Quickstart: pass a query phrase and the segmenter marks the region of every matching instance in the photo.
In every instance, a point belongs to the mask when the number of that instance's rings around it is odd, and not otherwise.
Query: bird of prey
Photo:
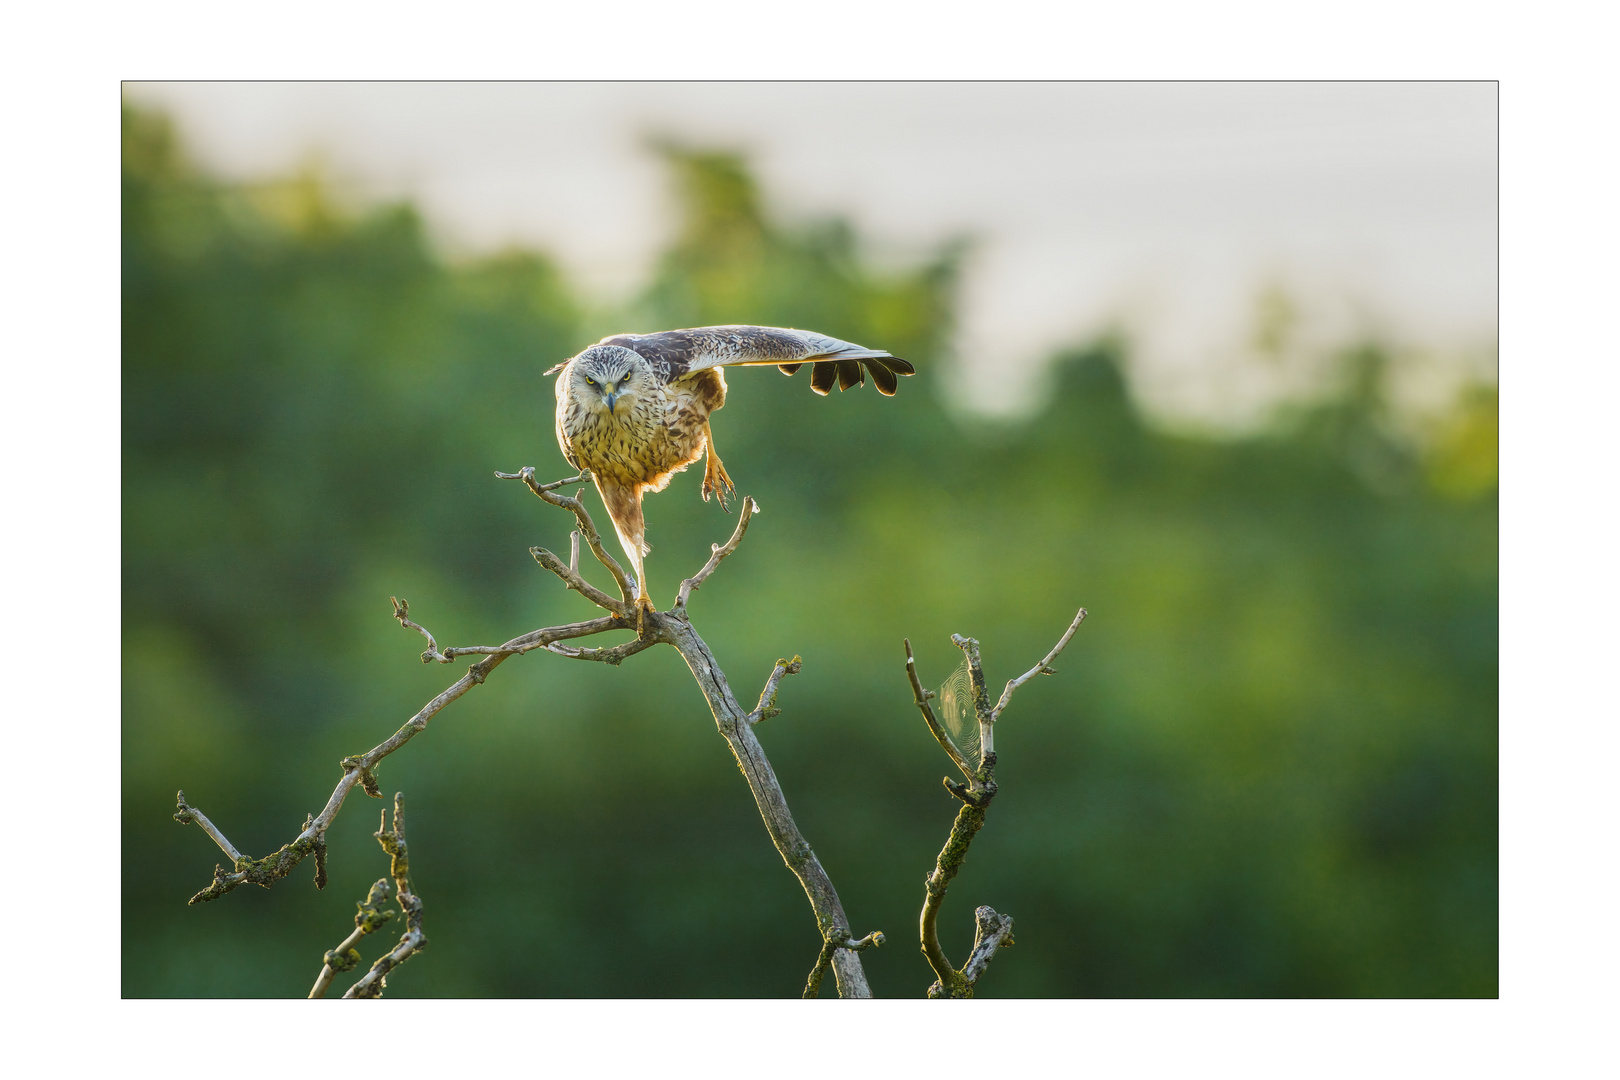
[[[714,493],[724,509],[735,488],[714,449],[709,417],[725,403],[726,385],[721,367],[775,365],[787,376],[810,363],[812,391],[825,397],[836,380],[842,391],[863,384],[869,371],[880,394],[893,396],[899,375],[913,375],[914,367],[889,353],[803,330],[745,325],[726,325],[607,337],[544,373],[562,372],[556,383],[556,432],[564,456],[572,467],[589,470],[635,573],[638,607],[651,611],[643,559],[648,551],[642,507],[643,492],[664,490],[672,476],[708,453],[701,496],[706,500]]]

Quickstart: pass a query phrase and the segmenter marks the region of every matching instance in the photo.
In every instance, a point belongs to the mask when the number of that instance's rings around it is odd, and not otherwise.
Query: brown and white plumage
[[[913,366],[885,351],[871,349],[809,331],[744,325],[732,325],[611,336],[545,372],[558,372],[556,426],[560,447],[572,467],[589,469],[634,570],[640,603],[650,608],[643,563],[648,548],[641,504],[643,492],[664,490],[672,476],[707,453],[702,496],[718,495],[723,508],[735,488],[714,450],[708,418],[725,403],[726,386],[721,367],[774,365],[790,376],[806,363],[812,364],[811,389],[826,396],[835,380],[842,390],[864,383],[868,371],[881,394],[894,395],[898,376],[913,374]]]

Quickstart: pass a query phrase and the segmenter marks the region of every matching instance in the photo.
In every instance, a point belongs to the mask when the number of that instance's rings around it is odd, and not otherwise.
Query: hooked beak
[[[619,396],[618,392],[611,392],[606,395],[605,400],[607,406],[611,414],[613,415],[615,403]]]

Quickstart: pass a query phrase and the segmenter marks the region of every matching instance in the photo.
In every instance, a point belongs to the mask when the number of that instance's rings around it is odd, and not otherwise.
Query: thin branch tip
[[[418,631],[428,641],[428,649],[421,654],[421,661],[426,664],[436,660],[441,663],[451,663],[455,650],[445,650],[441,652],[433,635],[426,629],[408,618],[408,601],[390,596],[394,608],[393,616],[401,625],[403,629]]]
[[[582,469],[577,475],[543,484],[536,481],[533,466],[525,466],[515,473],[495,472],[496,478],[521,480],[537,497],[550,504],[571,512],[575,517],[582,535],[593,555],[610,572],[619,588],[622,602],[629,605],[633,600],[636,591],[625,570],[604,547],[590,515],[580,497],[556,494],[554,489],[585,483],[592,478],[590,471]],[[573,576],[578,578],[577,567]]]
[[[746,717],[750,724],[756,724],[780,714],[781,710],[775,707],[778,690],[782,679],[787,675],[800,673],[802,666],[802,658],[796,653],[791,660],[779,658],[759,698],[758,707]]]
[[[910,643],[907,638],[904,642],[907,655],[906,674],[914,693],[914,700],[931,734],[952,761],[969,781],[974,777],[974,768],[966,760],[946,733],[928,701],[938,694],[923,687],[918,676]],[[956,795],[956,788],[950,786],[954,783],[947,779],[946,784]]]
[[[722,545],[711,544],[711,556],[698,573],[682,582],[673,609],[678,612],[684,611],[692,592],[701,587],[718,566],[720,562],[735,551],[743,539],[753,515],[759,511],[758,503],[750,496],[744,499],[737,524],[731,537]]]
[[[1012,695],[1018,688],[1038,674],[1057,674],[1056,669],[1051,667],[1052,662],[1063,652],[1087,615],[1087,610],[1081,607],[1057,643],[1045,657],[1026,673],[1008,682],[1001,697],[990,713],[990,722],[997,720],[1010,702]]]
[[[375,962],[367,973],[342,995],[346,999],[380,997],[386,985],[387,974],[425,948],[428,941],[422,929],[422,902],[412,889],[408,873],[408,847],[404,832],[405,826],[404,797],[402,792],[396,792],[393,802],[393,825],[389,828],[387,808],[381,810],[379,829],[374,835],[390,858],[390,871],[399,908],[406,918],[407,930],[393,949]],[[385,886],[387,881],[379,881],[368,901],[375,897],[378,886]],[[376,919],[376,926],[387,919],[383,917]]]

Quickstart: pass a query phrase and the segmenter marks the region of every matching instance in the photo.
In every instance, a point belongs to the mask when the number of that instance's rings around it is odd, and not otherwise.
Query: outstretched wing
[[[870,371],[879,392],[891,397],[897,390],[897,375],[912,375],[915,369],[906,361],[881,350],[871,349],[810,331],[747,325],[729,325],[665,331],[651,334],[622,334],[603,339],[599,344],[628,347],[648,360],[665,384],[689,373],[713,367],[774,365],[790,376],[806,363],[812,364],[811,389],[822,396],[829,393],[836,378],[841,390],[865,383],[865,371]]]

